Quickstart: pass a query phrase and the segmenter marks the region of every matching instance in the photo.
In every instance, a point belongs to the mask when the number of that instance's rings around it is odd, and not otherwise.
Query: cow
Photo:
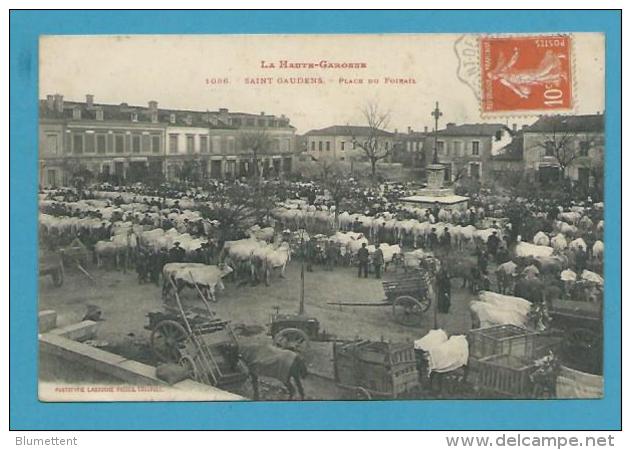
[[[216,289],[220,290],[224,289],[222,278],[234,271],[231,267],[225,264],[221,264],[217,266],[198,263],[167,263],[163,268],[163,297],[166,301],[174,286],[178,295],[185,287],[198,289],[202,297],[206,300],[213,302],[217,301],[215,294]]]

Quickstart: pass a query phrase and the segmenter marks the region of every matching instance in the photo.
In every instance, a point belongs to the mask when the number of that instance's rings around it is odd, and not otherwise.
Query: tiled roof
[[[325,128],[313,130],[311,130],[306,133],[307,136],[369,136],[376,133],[374,132],[376,131],[367,126],[336,125]],[[394,137],[393,133],[383,130],[376,130],[377,135],[385,137]]]
[[[492,156],[490,159],[500,161],[519,161],[523,160],[523,156],[524,136],[522,131],[520,131],[513,137],[512,141],[501,149],[498,154]]]
[[[181,126],[220,128],[238,128],[242,126],[251,126],[246,123],[247,120],[254,120],[256,126],[259,119],[266,120],[266,127],[271,119],[277,128],[293,128],[289,123],[289,119],[272,115],[262,114],[258,115],[249,113],[222,111],[198,111],[158,108],[158,123]],[[79,108],[81,112],[81,120],[96,120],[97,109],[103,111],[103,121],[116,121],[131,122],[133,113],[137,113],[137,123],[150,123],[152,111],[146,106],[129,105],[125,103],[118,105],[95,103],[89,108],[86,102],[64,101],[63,113],[53,108],[49,108],[46,100],[40,100],[39,107],[40,118],[73,120],[73,110]],[[175,123],[171,123],[171,114],[175,114]]]
[[[590,115],[565,115],[543,116],[538,119],[535,123],[528,127],[528,132],[540,132],[547,133],[568,130],[574,132],[604,132],[604,114],[592,114]]]
[[[506,131],[510,133],[511,131],[506,125],[497,123],[478,123],[474,124],[450,125],[443,129],[437,131],[438,136],[495,136],[498,131]]]

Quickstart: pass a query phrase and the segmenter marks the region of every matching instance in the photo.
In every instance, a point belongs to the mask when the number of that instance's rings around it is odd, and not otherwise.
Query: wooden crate
[[[536,346],[536,338],[538,333],[519,327],[512,325],[499,325],[489,327],[470,330],[468,334],[469,350],[471,358],[484,358],[493,355],[509,355],[522,358],[530,359],[534,357]]]
[[[503,355],[494,355],[478,360],[476,366],[478,374],[477,380],[479,387],[513,398],[518,398],[529,397],[532,393],[533,386],[529,376],[535,368],[535,364],[516,357],[502,354]]]

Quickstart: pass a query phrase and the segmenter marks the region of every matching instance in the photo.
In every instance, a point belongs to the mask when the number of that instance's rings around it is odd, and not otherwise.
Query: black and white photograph
[[[547,33],[534,34],[122,35],[40,36],[39,45],[38,251],[39,400],[47,402],[525,399],[594,399],[603,397],[603,331],[604,254],[605,40],[601,33]]]

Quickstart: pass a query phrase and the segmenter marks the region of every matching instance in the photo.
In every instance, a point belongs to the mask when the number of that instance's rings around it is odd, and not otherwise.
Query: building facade
[[[589,185],[592,177],[603,171],[604,153],[604,114],[599,114],[586,115],[564,116],[542,116],[536,122],[524,129],[523,138],[523,159],[524,169],[531,174],[536,174],[541,181],[556,179],[562,175],[582,185]]]
[[[401,163],[408,167],[416,168],[421,167],[425,167],[425,153],[424,148],[428,133],[427,126],[423,132],[414,131],[411,127],[408,126],[407,133],[398,133],[395,129],[395,149],[392,158],[392,162],[396,162]]]
[[[295,131],[286,117],[262,114],[232,113],[226,109],[210,112],[159,109],[156,101],[150,101],[146,107],[95,103],[93,95],[87,95],[85,102],[65,101],[62,95],[57,94],[40,101],[39,143],[40,183],[45,186],[68,185],[71,178],[84,173],[101,180],[120,182],[146,181],[151,179],[188,180],[245,176],[253,173],[254,153],[247,145],[246,135],[257,134],[265,144],[257,151],[258,173],[270,176],[291,172]]]
[[[434,147],[436,147],[439,163],[446,165],[445,176],[445,181],[452,181],[457,178],[465,176],[480,180],[483,184],[492,180],[491,157],[510,142],[514,131],[502,124],[467,124],[457,125],[450,122],[445,128],[428,134],[425,139],[424,148],[426,165],[433,163]]]
[[[311,130],[305,134],[306,146],[306,150],[307,154],[315,159],[320,159],[324,158],[336,161],[362,161],[366,159],[366,155],[357,143],[366,141],[372,133],[376,133],[379,144],[383,146],[384,151],[392,151],[395,141],[395,134],[382,130],[377,130],[376,132],[369,127],[359,126],[343,126],[335,125],[323,129]]]

